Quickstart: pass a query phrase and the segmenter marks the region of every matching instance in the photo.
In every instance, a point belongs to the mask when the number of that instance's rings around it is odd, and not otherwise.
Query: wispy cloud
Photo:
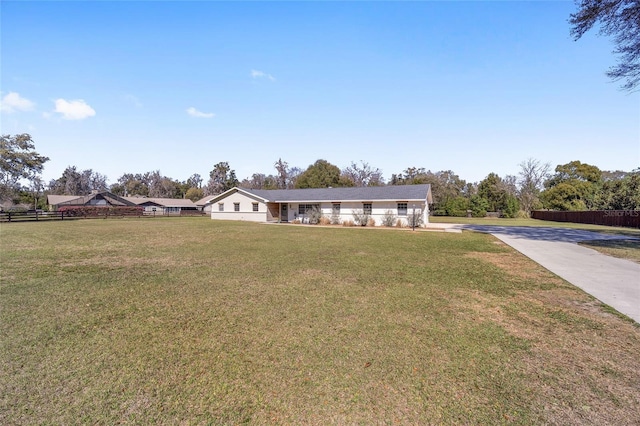
[[[68,101],[62,98],[55,100],[55,108],[54,112],[61,114],[63,119],[70,120],[80,120],[97,115],[96,114],[95,110],[83,100],[74,100]]]
[[[20,96],[18,92],[10,92],[2,98],[0,106],[0,111],[8,113],[13,113],[19,111],[30,111],[34,109],[35,104],[30,100]]]
[[[124,95],[125,102],[126,101],[132,104],[138,108],[142,108],[143,106],[142,102],[135,96],[131,94],[128,94]]]
[[[263,79],[265,78],[271,81],[275,81],[277,79],[270,74],[257,70],[251,70],[251,77],[254,79]]]
[[[201,118],[211,118],[215,116],[215,114],[213,113],[208,113],[202,112],[193,107],[189,107],[186,111],[189,115],[194,117]]]

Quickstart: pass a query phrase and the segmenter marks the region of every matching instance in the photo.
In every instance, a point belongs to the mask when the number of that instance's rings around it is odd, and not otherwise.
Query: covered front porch
[[[269,202],[271,203],[267,203],[267,221],[272,222],[288,222],[291,220],[289,214],[291,209],[289,203]]]

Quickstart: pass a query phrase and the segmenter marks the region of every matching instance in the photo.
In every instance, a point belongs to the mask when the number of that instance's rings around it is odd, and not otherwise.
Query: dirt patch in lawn
[[[609,312],[607,307],[583,292],[549,273],[549,279],[565,284],[548,290],[520,291],[515,297],[508,300],[479,291],[460,293],[460,306],[464,306],[461,315],[467,315],[470,321],[497,324],[513,336],[528,341],[530,347],[522,365],[522,373],[532,388],[531,398],[534,406],[538,406],[545,424],[601,424],[634,425],[640,423],[640,349],[640,328],[631,321],[621,322],[619,317]],[[529,260],[513,256],[505,257],[499,253],[470,253],[470,257],[486,260],[520,278],[539,277],[536,266]]]
[[[465,257],[477,259],[488,262],[506,272],[511,276],[523,279],[538,279],[543,278],[550,283],[555,284],[563,284],[562,280],[541,266],[534,262],[525,260],[520,254],[514,251],[514,253],[502,252],[503,253],[487,252],[468,252]]]
[[[510,253],[470,252],[465,256],[487,262],[503,270],[512,277],[538,283],[542,280],[552,285],[545,290],[518,291],[513,299],[505,299],[480,291],[460,293],[460,305],[470,321],[496,323],[511,335],[530,342],[529,354],[525,358],[522,372],[535,391],[530,396],[540,410],[546,424],[607,424],[630,425],[640,422],[640,394],[637,390],[640,385],[640,329],[631,321],[623,322],[601,303],[523,256]]]

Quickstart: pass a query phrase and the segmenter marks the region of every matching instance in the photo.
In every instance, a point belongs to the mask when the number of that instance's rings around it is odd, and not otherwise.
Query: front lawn
[[[398,231],[377,232],[356,228],[322,228],[213,221],[203,218],[149,218],[1,224],[0,232],[0,424],[154,424],[535,424],[637,424],[640,420],[640,328],[609,312],[606,307],[488,235]]]

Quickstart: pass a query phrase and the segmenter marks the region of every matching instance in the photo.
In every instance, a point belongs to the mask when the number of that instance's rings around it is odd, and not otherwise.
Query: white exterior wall
[[[239,220],[259,222],[266,222],[268,218],[268,208],[266,203],[254,199],[240,192],[234,192],[218,202],[210,204],[211,219],[228,220]],[[397,201],[372,201],[372,212],[371,217],[375,220],[376,226],[381,226],[385,214],[389,209],[395,217],[403,221],[404,225],[407,225],[407,216],[398,216]],[[333,216],[333,202],[291,202],[287,203],[288,209],[288,221],[291,222],[297,219],[306,222],[306,215],[299,215],[299,204],[306,204],[319,205],[323,217],[329,218]],[[363,210],[363,202],[350,202],[340,202],[340,222],[353,221],[353,210]],[[412,214],[414,203],[416,211],[421,211],[423,215],[423,223],[428,223],[428,207],[425,202],[409,202],[407,204],[407,213]],[[240,211],[234,211],[234,203],[240,203]],[[219,203],[224,203],[224,212],[219,212]],[[258,203],[258,212],[253,212],[253,203]],[[280,202],[275,204],[281,207]]]
[[[377,226],[381,226],[384,216],[388,210],[391,210],[393,215],[398,219],[402,220],[405,225],[407,225],[407,216],[398,216],[397,206],[398,202],[382,201],[372,201],[372,212],[371,216],[375,221]],[[340,218],[341,222],[346,221],[353,221],[353,210],[363,210],[363,202],[350,202],[340,202]],[[428,223],[428,206],[425,202],[419,203],[408,202],[407,214],[412,214],[414,203],[416,212],[421,211],[423,216],[423,223]],[[304,204],[319,204],[322,215],[328,218],[333,217],[333,202],[311,203],[301,203]],[[300,217],[298,214],[299,203],[290,203],[289,214],[289,221],[299,219],[304,221],[304,217]]]
[[[249,197],[239,192],[236,192],[231,194],[218,202],[211,204],[211,219],[228,220],[238,220],[260,222],[267,222],[267,204]],[[234,203],[240,203],[240,211],[234,211]],[[253,212],[253,203],[258,203],[258,212]],[[219,203],[224,203],[224,212],[219,211]]]

